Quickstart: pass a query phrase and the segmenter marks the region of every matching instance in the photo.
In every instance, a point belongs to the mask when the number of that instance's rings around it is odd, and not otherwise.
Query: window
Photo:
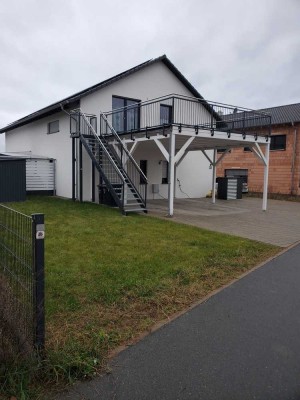
[[[286,148],[286,135],[274,135],[276,136],[271,136],[270,149],[271,150],[285,150]]]
[[[170,124],[172,121],[172,106],[166,105],[161,104],[160,107],[160,125],[166,124]]]
[[[114,128],[117,132],[125,132],[139,129],[140,121],[140,108],[139,106],[140,100],[136,100],[132,99],[113,96],[112,99],[112,109],[115,110],[125,107],[128,109],[117,111],[112,115],[112,124]]]
[[[169,164],[166,160],[162,160],[161,162],[162,168],[162,184],[168,184],[168,178],[169,168]]]
[[[97,117],[95,116],[91,116],[89,119],[89,121],[93,129],[97,132]]]
[[[242,178],[242,182],[244,183],[248,183],[248,169],[225,169],[225,177],[229,177]]]
[[[147,177],[147,160],[140,160],[140,168],[145,176]],[[140,184],[144,184],[145,183],[143,179],[142,178],[141,176],[140,179]]]
[[[249,147],[244,147],[244,152],[252,152],[252,149]]]
[[[217,153],[226,153],[224,152],[228,149],[226,148],[218,148],[217,151]],[[230,150],[229,148],[228,153],[231,153],[231,149]]]
[[[54,133],[59,132],[59,120],[54,121],[50,122],[49,121],[48,126],[47,133],[50,134]]]

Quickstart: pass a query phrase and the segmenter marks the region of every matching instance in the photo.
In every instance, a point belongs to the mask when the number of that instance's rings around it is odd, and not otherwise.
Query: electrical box
[[[159,192],[159,184],[152,184],[152,193],[154,194],[158,194]]]

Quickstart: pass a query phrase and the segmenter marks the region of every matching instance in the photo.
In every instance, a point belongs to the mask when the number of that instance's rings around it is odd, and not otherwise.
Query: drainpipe
[[[293,152],[292,162],[291,171],[291,187],[290,194],[293,195],[294,189],[294,183],[295,169],[296,153],[297,135],[297,129],[295,126],[294,122],[291,122],[291,124],[294,128],[294,135]]]

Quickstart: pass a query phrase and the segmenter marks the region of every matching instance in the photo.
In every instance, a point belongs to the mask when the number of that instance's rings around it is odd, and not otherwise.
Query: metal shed
[[[21,158],[0,155],[0,202],[25,201],[26,199],[26,160]]]
[[[25,160],[26,164],[26,192],[29,194],[40,194],[55,195],[55,159],[42,156],[34,155],[30,152],[18,153],[7,152],[5,153],[0,153],[0,157],[16,157]]]

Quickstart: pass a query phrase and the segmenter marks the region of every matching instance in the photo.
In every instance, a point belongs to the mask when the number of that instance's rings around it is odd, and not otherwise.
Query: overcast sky
[[[300,102],[300,0],[104,0],[7,0],[0,3],[0,83],[0,127],[41,108],[147,60],[165,54],[206,99],[252,108],[260,108]],[[3,135],[0,135],[0,150],[4,145]]]

